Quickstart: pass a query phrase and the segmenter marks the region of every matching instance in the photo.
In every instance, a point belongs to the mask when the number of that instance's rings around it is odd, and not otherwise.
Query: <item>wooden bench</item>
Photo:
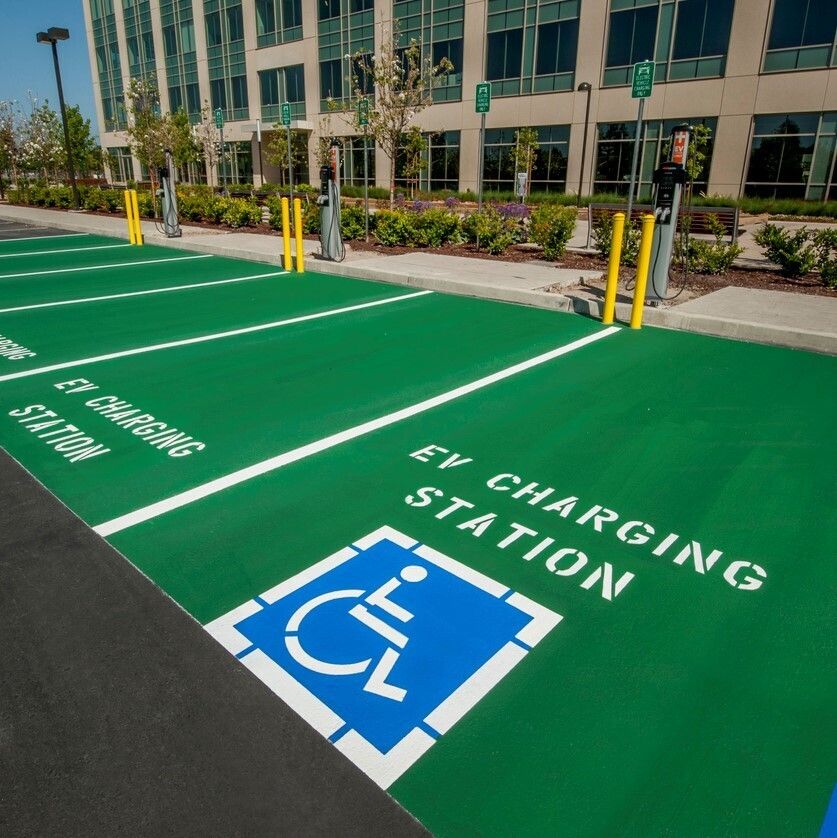
[[[696,234],[713,234],[709,223],[708,217],[713,214],[723,226],[732,243],[736,242],[738,235],[739,209],[735,207],[717,207],[701,206],[685,207],[681,205],[677,223],[678,231],[682,230],[682,223],[684,218],[688,218],[690,222],[689,232]],[[607,215],[626,211],[626,205],[614,204],[592,204],[588,204],[588,232],[587,245],[589,249],[594,224]],[[638,204],[632,207],[632,217],[636,220],[644,214],[654,212],[651,205]]]

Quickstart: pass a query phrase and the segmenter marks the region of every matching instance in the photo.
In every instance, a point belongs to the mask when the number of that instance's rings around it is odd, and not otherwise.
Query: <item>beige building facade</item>
[[[276,182],[282,174],[265,163],[256,141],[257,121],[265,138],[279,119],[280,102],[292,103],[293,128],[308,140],[308,169],[297,176],[316,180],[316,136],[325,131],[346,138],[346,181],[362,182],[363,152],[348,122],[333,114],[327,126],[326,98],[347,96],[352,54],[379,51],[382,34],[396,22],[403,37],[418,40],[430,61],[449,56],[455,69],[416,121],[429,138],[424,188],[476,191],[480,177],[480,118],[473,107],[477,82],[492,81],[492,104],[487,116],[483,178],[486,190],[511,190],[514,177],[513,147],[517,128],[536,127],[541,141],[532,178],[532,189],[589,193],[626,191],[638,101],[631,98],[630,67],[636,60],[655,60],[655,86],[645,105],[642,133],[642,187],[649,190],[651,173],[665,151],[665,139],[674,123],[686,121],[709,126],[712,146],[699,188],[711,194],[837,199],[837,48],[837,3],[832,0],[83,0],[101,140],[120,162],[116,179],[143,175],[127,149],[124,97],[132,76],[154,74],[163,110],[185,109],[194,123],[203,107],[225,112],[224,139],[232,145],[227,180]],[[376,185],[387,186],[388,161],[378,148],[370,161]]]

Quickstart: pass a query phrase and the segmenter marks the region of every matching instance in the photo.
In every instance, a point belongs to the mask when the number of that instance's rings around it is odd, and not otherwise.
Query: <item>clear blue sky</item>
[[[84,25],[83,0],[0,0],[0,100],[18,100],[24,108],[28,108],[28,90],[40,100],[46,99],[58,110],[58,101],[50,45],[36,44],[35,37],[37,32],[53,26],[69,28],[70,40],[58,44],[59,54],[66,103],[79,105],[84,116],[90,119],[93,132],[97,133],[91,76]]]

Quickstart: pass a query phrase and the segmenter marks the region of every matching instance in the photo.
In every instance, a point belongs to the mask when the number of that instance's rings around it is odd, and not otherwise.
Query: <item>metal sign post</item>
[[[256,130],[257,144],[259,167],[259,171],[261,179],[261,185],[265,185],[265,177],[263,168],[262,145],[261,120],[257,118],[256,125]]]
[[[291,124],[291,107],[289,102],[285,102],[281,104],[281,122],[286,127],[287,137],[288,171],[290,197],[291,205],[293,202],[293,178],[292,155],[292,140],[290,124]]]
[[[632,98],[639,99],[638,113],[635,132],[627,210],[626,229],[626,237],[629,233],[631,224],[631,214],[637,176],[637,168],[641,139],[645,99],[650,96],[653,88],[654,73],[655,65],[653,61],[647,61],[634,64],[633,70],[631,94]]]
[[[364,211],[365,241],[369,242],[369,205],[368,182],[368,135],[369,113],[369,99],[365,97],[358,100],[358,123],[363,128],[364,144]]]
[[[216,128],[220,130],[220,147],[221,169],[221,183],[222,191],[226,194],[226,162],[225,158],[224,125],[224,116],[222,108],[217,108],[214,115]]]

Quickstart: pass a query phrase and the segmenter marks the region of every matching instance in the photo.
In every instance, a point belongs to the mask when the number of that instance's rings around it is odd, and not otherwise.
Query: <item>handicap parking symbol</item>
[[[561,616],[486,576],[386,525],[209,623],[205,628],[273,691],[383,788],[387,788],[496,685],[561,621]]]

